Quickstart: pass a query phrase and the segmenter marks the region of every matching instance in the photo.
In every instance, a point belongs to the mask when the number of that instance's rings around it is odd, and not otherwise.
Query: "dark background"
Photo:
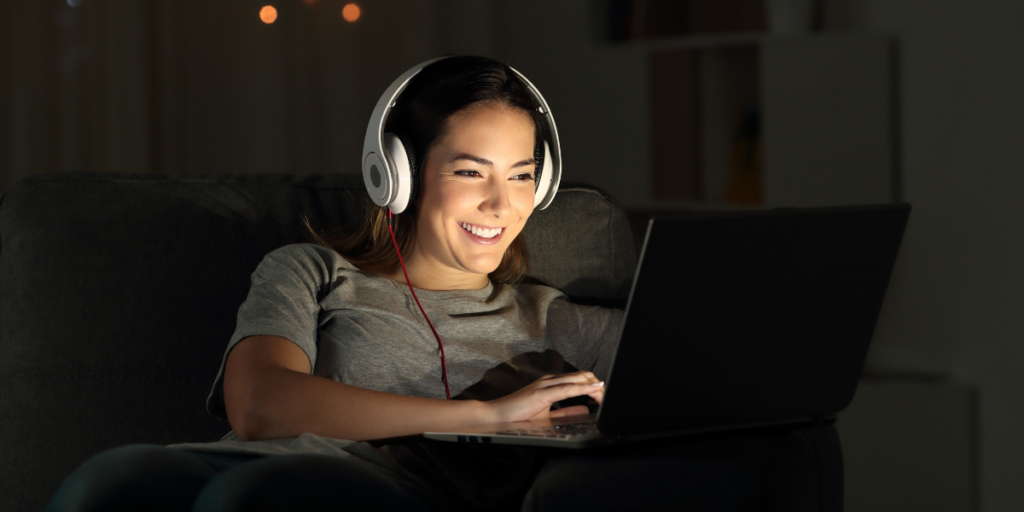
[[[559,125],[565,162],[564,179],[589,182],[613,193],[631,212],[744,207],[723,201],[731,151],[737,144],[735,119],[712,108],[715,100],[729,108],[756,107],[763,118],[763,207],[905,200],[915,207],[856,400],[839,422],[847,460],[847,510],[1024,510],[1024,314],[1024,205],[1018,197],[1024,189],[1024,2],[1001,0],[823,0],[806,28],[782,29],[767,11],[786,8],[787,0],[722,0],[731,7],[700,28],[692,17],[678,23],[654,23],[692,15],[711,1],[487,0],[362,0],[362,17],[352,24],[341,19],[342,0],[301,0],[5,0],[0,3],[0,190],[29,174],[67,170],[170,173],[357,173],[365,123],[379,94],[398,74],[417,62],[446,53],[475,53],[506,61],[529,77],[544,93]],[[268,26],[257,15],[265,4],[275,5],[279,18]],[[671,123],[687,116],[687,105],[700,111],[690,126]]]

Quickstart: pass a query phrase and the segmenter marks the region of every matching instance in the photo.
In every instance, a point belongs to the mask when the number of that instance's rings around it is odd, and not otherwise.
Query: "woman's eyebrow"
[[[464,153],[461,153],[452,158],[451,163],[460,160],[469,160],[479,164],[494,167],[493,162],[484,158]],[[512,168],[520,167],[530,165],[536,165],[536,160],[532,159],[525,159],[512,165]]]

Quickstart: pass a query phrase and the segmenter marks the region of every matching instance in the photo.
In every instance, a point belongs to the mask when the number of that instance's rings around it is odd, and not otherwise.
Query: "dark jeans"
[[[544,450],[488,445],[468,445],[425,441],[391,445],[380,448],[410,474],[393,473],[353,457],[345,458],[316,455],[243,456],[179,451],[152,445],[132,445],[108,450],[87,461],[65,480],[46,510],[55,511],[128,510],[474,510],[617,510],[670,508],[675,509],[732,511],[763,510],[841,510],[841,460],[827,460],[832,452],[838,457],[838,440],[830,426],[800,431],[769,431],[736,435],[707,435],[586,450]],[[838,468],[838,475],[822,476],[831,467]]]
[[[828,425],[797,429],[766,429],[755,432],[712,434],[613,446],[578,452],[569,452],[550,458],[534,480],[522,506],[522,512],[539,512],[568,510],[689,510],[700,511],[841,512],[843,508],[843,482],[841,450],[834,426]]]

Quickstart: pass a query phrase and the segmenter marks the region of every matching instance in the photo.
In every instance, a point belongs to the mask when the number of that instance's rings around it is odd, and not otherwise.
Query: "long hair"
[[[535,150],[542,147],[542,134],[538,106],[525,85],[508,66],[486,57],[459,56],[441,60],[426,67],[415,76],[401,95],[387,122],[386,130],[402,134],[412,147],[415,160],[417,181],[422,179],[422,168],[428,154],[445,135],[452,116],[474,105],[493,102],[524,111],[532,118],[535,128]],[[388,231],[387,210],[367,199],[367,215],[364,223],[354,231],[342,228],[320,233],[306,220],[309,241],[335,250],[360,269],[380,274],[390,274],[397,271],[400,264]],[[527,273],[528,259],[525,242],[521,232],[510,244],[496,269],[488,275],[497,283],[516,283]],[[415,190],[420,187],[418,182],[414,185],[413,202],[403,213],[394,215],[393,223],[397,245],[403,254],[409,254],[416,239],[418,208]]]

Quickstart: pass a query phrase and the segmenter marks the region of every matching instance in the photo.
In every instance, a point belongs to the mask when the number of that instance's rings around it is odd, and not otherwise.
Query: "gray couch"
[[[248,291],[250,274],[267,251],[302,238],[302,215],[321,227],[354,225],[362,220],[364,190],[358,176],[217,175],[184,176],[65,173],[31,176],[13,185],[0,200],[0,420],[0,510],[40,510],[66,475],[90,456],[111,447],[139,442],[163,444],[219,439],[230,427],[206,414],[204,402],[234,324],[236,310]],[[531,262],[530,274],[582,301],[623,304],[636,261],[632,235],[624,212],[608,195],[587,186],[564,184],[551,208],[536,212],[526,230]],[[842,465],[838,442],[831,425],[787,432],[786,451],[778,457],[778,468],[764,479],[772,489],[766,508],[798,510],[837,510],[841,507]]]

